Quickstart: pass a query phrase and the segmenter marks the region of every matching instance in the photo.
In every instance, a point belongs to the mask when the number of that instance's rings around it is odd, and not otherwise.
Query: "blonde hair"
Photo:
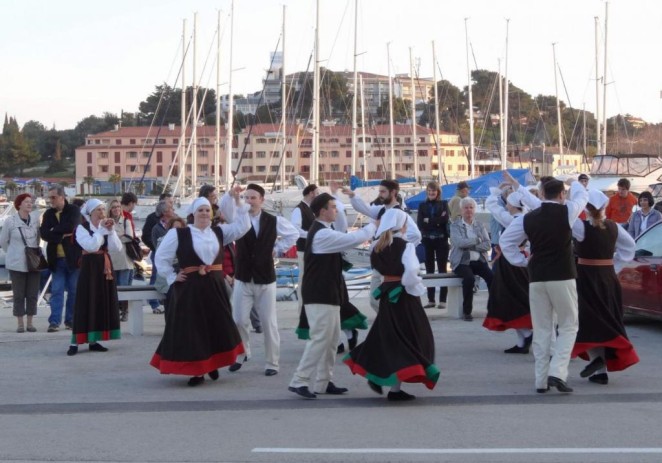
[[[387,247],[391,245],[393,241],[393,230],[387,230],[381,234],[377,242],[374,247],[374,252],[379,253]]]

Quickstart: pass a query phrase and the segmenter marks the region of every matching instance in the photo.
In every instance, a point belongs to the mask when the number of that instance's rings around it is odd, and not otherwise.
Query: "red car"
[[[618,277],[622,287],[623,303],[624,312],[662,320],[662,223],[657,223],[646,231],[636,239],[636,248],[634,260],[626,265],[619,273]]]

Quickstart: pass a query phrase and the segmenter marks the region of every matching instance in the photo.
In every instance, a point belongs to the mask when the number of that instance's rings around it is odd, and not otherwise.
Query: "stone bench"
[[[459,318],[463,318],[462,304],[463,300],[462,291],[462,278],[452,273],[435,273],[433,274],[420,274],[424,286],[437,288],[442,287],[448,288],[447,299],[446,305],[448,310],[448,314]]]
[[[131,335],[140,336],[143,334],[143,305],[147,304],[147,300],[165,300],[165,295],[155,290],[155,286],[117,286],[118,301],[128,301],[128,331]]]

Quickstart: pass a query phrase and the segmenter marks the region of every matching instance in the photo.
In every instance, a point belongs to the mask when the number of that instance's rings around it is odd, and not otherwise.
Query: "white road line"
[[[662,454],[662,448],[636,448],[620,447],[618,448],[472,448],[441,448],[437,449],[395,448],[280,448],[253,448],[252,453],[269,453],[316,454],[597,454]]]

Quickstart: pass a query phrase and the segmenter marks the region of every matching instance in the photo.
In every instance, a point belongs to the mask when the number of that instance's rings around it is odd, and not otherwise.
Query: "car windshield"
[[[637,256],[649,256],[662,257],[662,223],[660,223],[648,230],[641,236],[637,239],[635,254]]]

